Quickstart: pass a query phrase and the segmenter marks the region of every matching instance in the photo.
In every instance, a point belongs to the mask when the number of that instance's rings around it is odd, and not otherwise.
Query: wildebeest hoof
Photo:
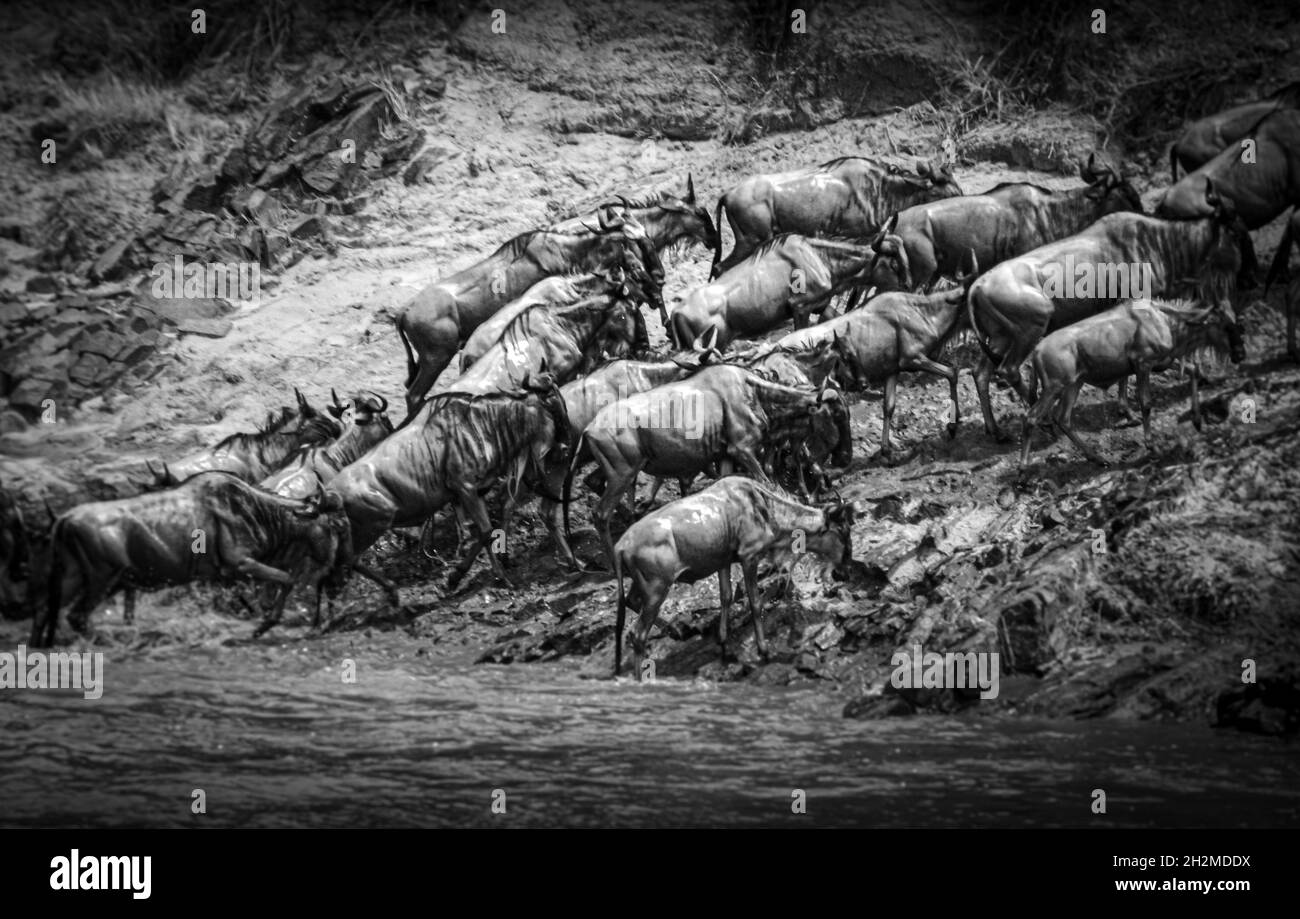
[[[1003,444],[1009,443],[1012,441],[1012,437],[1006,432],[1000,429],[996,429],[991,433],[996,443]]]
[[[954,422],[949,422],[946,426],[947,434],[950,440],[956,439],[959,429],[959,425]]]

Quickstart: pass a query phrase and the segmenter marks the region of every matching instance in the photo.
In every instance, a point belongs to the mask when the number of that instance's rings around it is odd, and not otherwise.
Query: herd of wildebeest
[[[621,670],[625,608],[638,611],[634,645],[638,658],[671,585],[718,574],[722,607],[719,635],[725,646],[733,562],[741,565],[758,648],[763,651],[758,561],[786,574],[797,551],[819,555],[842,577],[850,562],[854,506],[841,500],[826,470],[848,464],[853,447],[844,393],[884,384],[881,454],[891,457],[890,425],[899,373],[918,370],[946,378],[951,388],[950,437],[960,423],[957,368],[946,345],[960,333],[977,341],[982,357],[973,371],[987,435],[1006,441],[989,403],[989,381],[1004,380],[1025,404],[1020,465],[1027,463],[1032,433],[1044,426],[1061,430],[1093,461],[1105,462],[1071,426],[1073,406],[1082,385],[1119,386],[1120,410],[1129,415],[1125,382],[1134,376],[1145,436],[1150,445],[1150,375],[1212,348],[1242,360],[1241,293],[1255,286],[1256,261],[1250,234],[1300,202],[1300,83],[1193,124],[1171,150],[1172,184],[1149,215],[1132,185],[1094,155],[1079,167],[1084,184],[1062,192],[1018,182],[967,195],[945,167],[921,161],[913,171],[860,155],[743,180],[720,197],[712,220],[688,176],[685,193],[605,203],[595,213],[517,235],[480,262],[425,287],[395,320],[407,359],[406,418],[394,428],[384,398],[363,392],[318,411],[302,396],[254,433],[233,435],[198,455],[163,464],[145,494],[73,507],[36,534],[7,498],[2,536],[11,584],[28,582],[22,602],[34,612],[31,645],[53,644],[61,608],[81,631],[95,607],[122,590],[129,621],[136,590],[203,580],[262,580],[259,636],[276,622],[295,586],[315,588],[315,624],[320,625],[322,591],[333,598],[353,571],[372,579],[397,603],[394,584],[360,560],[386,530],[425,527],[438,511],[452,504],[462,548],[447,585],[454,589],[485,547],[496,579],[510,584],[501,560],[516,505],[536,495],[565,564],[583,570],[568,541],[574,474],[595,465],[582,483],[599,494],[591,515],[618,584],[615,674]],[[699,244],[715,252],[710,280],[666,310],[660,253],[674,245]],[[651,353],[641,305],[657,310],[670,341],[663,354]],[[1267,282],[1286,274],[1290,245],[1300,231],[1300,207],[1293,212]],[[625,499],[638,517],[615,543],[610,524]],[[675,479],[683,497],[646,512],[665,478]],[[637,507],[634,486],[643,471],[657,480],[649,501]],[[434,385],[459,352],[459,376],[438,391]],[[730,256],[721,259],[723,213],[736,240]],[[1288,305],[1288,354],[1297,358],[1293,304]],[[700,474],[717,481],[688,494]],[[496,521],[488,506],[495,493],[502,498]],[[1200,426],[1193,368],[1193,420]],[[792,332],[761,340],[790,321]]]

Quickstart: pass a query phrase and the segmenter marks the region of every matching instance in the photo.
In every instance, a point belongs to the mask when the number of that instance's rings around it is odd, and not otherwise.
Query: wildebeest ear
[[[897,212],[896,212],[887,220],[882,229],[881,234],[882,237],[893,234],[898,222],[899,216]]]
[[[694,187],[692,174],[688,173],[686,200],[689,204],[695,205],[696,201],[696,196]]]
[[[916,166],[916,173],[922,177],[930,177],[932,173],[931,167],[928,161],[924,160],[918,160]]]

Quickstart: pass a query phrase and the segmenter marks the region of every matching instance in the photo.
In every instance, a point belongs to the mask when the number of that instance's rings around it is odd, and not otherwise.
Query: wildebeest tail
[[[618,676],[621,670],[622,644],[625,625],[626,599],[620,553],[616,549],[613,560],[614,574],[618,588],[618,593],[616,613],[615,656],[614,677]]]
[[[1177,183],[1178,179],[1177,174],[1177,170],[1178,162],[1177,158],[1176,145],[1171,144],[1170,149],[1171,183]]]
[[[400,314],[394,322],[406,354],[408,372],[405,387],[409,389],[416,377],[418,370],[418,364],[414,351],[404,327],[404,316]]]
[[[566,539],[572,540],[570,522],[571,484],[578,461],[586,442],[586,433],[584,432],[579,438],[575,446],[564,481],[561,501],[563,509],[563,522]]]
[[[722,246],[722,217],[726,195],[720,196],[715,207],[715,227],[717,231],[717,245],[715,249],[709,275],[710,280],[717,277],[721,258]]]
[[[1281,240],[1269,269],[1266,279],[1264,294],[1266,296],[1273,283],[1286,274],[1292,245],[1294,241],[1293,236],[1293,227],[1296,219],[1293,214],[1293,219],[1288,221]]]

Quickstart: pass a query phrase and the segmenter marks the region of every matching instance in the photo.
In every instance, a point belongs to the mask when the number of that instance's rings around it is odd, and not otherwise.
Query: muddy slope
[[[20,417],[0,426],[0,477],[32,510],[131,493],[147,459],[177,455],[253,425],[299,387],[319,401],[334,387],[372,387],[398,404],[404,369],[390,317],[424,283],[471,263],[506,237],[611,196],[682,187],[689,172],[706,201],[746,174],[858,152],[895,157],[955,156],[957,179],[971,192],[1008,180],[1070,186],[1073,160],[1099,144],[1122,155],[1149,199],[1166,181],[1159,144],[1116,131],[1099,110],[1055,97],[989,103],[975,61],[1003,38],[985,10],[953,2],[923,24],[901,4],[855,14],[819,6],[826,28],[811,37],[836,49],[819,70],[788,49],[770,61],[728,8],[702,13],[696,5],[621,3],[615,16],[554,2],[508,14],[504,37],[484,9],[419,33],[408,21],[357,22],[355,68],[387,64],[442,83],[441,94],[414,99],[408,115],[429,139],[413,181],[379,180],[365,209],[340,219],[334,252],[322,250],[277,274],[258,301],[238,305],[222,338],[159,328],[159,355],[147,374],[127,374],[46,426]],[[1027,477],[1016,474],[1014,448],[985,438],[969,378],[961,379],[963,420],[955,440],[942,435],[947,387],[918,377],[905,381],[896,418],[897,436],[913,455],[894,467],[870,458],[879,442],[879,396],[854,406],[855,456],[840,489],[869,509],[854,533],[861,574],[843,585],[801,566],[789,595],[766,598],[773,659],[759,662],[740,606],[728,664],[717,655],[715,583],[676,589],[653,640],[659,675],[812,684],[844,697],[848,715],[870,717],[973,706],[1047,714],[1208,720],[1272,732],[1294,730],[1298,575],[1296,457],[1300,372],[1280,361],[1279,293],[1254,311],[1247,365],[1211,367],[1206,432],[1198,436],[1184,417],[1188,385],[1170,373],[1160,382],[1155,453],[1143,455],[1139,430],[1122,427],[1106,394],[1086,392],[1078,412],[1081,432],[1117,461],[1108,471],[1089,466],[1068,444],[1041,444]],[[0,292],[27,313],[102,291],[87,278],[101,242],[144,221],[153,189],[179,158],[224,154],[305,64],[289,55],[264,99],[244,99],[217,113],[187,101],[212,75],[182,77],[171,91],[184,128],[175,141],[165,126],[131,144],[49,169],[32,162],[29,131],[44,109],[67,107],[57,88],[44,98],[18,64],[6,64],[3,139],[15,154]],[[403,629],[418,648],[473,647],[483,660],[519,663],[576,656],[592,676],[607,674],[612,661],[613,583],[597,574],[576,580],[558,568],[541,524],[526,516],[512,542],[514,591],[494,584],[480,565],[458,595],[443,590],[450,537],[435,535],[433,560],[418,554],[408,534],[392,534],[375,550],[402,587],[406,608],[392,612],[367,582],[350,584],[332,630],[363,637],[368,629]],[[163,642],[201,644],[240,640],[250,628],[226,593],[203,590],[161,592],[141,603],[134,627],[102,613],[95,641],[126,649]],[[997,701],[888,690],[892,652],[920,644],[928,650],[999,650],[1007,676]],[[707,275],[707,252],[673,253],[666,296],[679,297]],[[581,490],[574,512],[581,554],[597,556]],[[283,626],[280,641],[305,637],[305,608]],[[21,28],[4,33],[5,47],[42,49]],[[1272,64],[1292,66],[1292,44],[1261,51]],[[1250,71],[1233,70],[1227,92],[1250,94]],[[1256,234],[1262,261],[1271,257],[1278,227]],[[1018,408],[995,393],[1003,422],[1017,428]],[[1256,661],[1261,682],[1242,684],[1242,659]],[[25,635],[22,622],[0,624],[6,642]],[[131,291],[115,291],[110,309],[131,309]],[[1249,29],[1276,29],[1263,6]]]

